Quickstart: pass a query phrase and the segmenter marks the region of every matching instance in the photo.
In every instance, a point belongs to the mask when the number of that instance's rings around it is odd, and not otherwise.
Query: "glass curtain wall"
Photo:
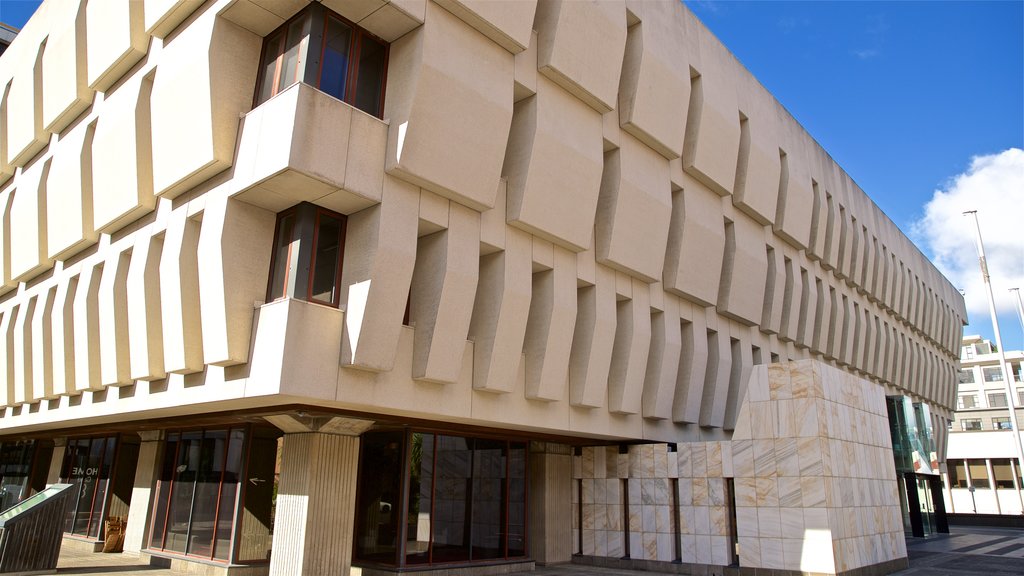
[[[526,442],[521,442],[423,432],[386,431],[363,434],[357,517],[356,559],[392,565],[417,566],[501,560],[524,557],[526,553]]]
[[[36,447],[34,440],[24,442],[5,442],[0,445],[0,510],[5,510],[21,501],[28,493],[33,457]]]
[[[61,476],[61,481],[75,486],[75,493],[68,500],[65,516],[65,532],[89,538],[97,539],[101,537],[101,530],[109,498],[108,487],[119,440],[114,435],[105,437],[77,438],[67,440]]]

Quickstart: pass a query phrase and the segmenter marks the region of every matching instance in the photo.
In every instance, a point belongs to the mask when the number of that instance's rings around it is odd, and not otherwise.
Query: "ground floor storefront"
[[[311,405],[204,414],[41,433],[32,437],[2,438],[4,485],[22,496],[48,483],[66,482],[77,488],[65,512],[65,542],[98,550],[110,544],[113,525],[125,554],[152,558],[155,563],[211,574],[378,574],[419,571],[453,574],[502,574],[566,562],[685,573],[712,567],[767,568],[778,574],[884,574],[906,567],[904,524],[906,477],[896,475],[886,396],[881,386],[820,363],[773,364],[752,377],[730,438],[676,443],[647,443],[546,436],[519,431],[329,411]]]

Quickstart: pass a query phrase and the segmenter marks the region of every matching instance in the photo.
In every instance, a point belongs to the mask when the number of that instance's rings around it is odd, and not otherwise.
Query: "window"
[[[991,461],[995,485],[996,488],[1005,488],[1014,489],[1013,473],[1011,467],[1011,459],[994,459]]]
[[[1018,403],[1018,407],[1024,407],[1024,389],[1017,389]]]
[[[1011,430],[1010,417],[992,417],[992,426],[994,430]]]
[[[959,372],[959,383],[962,384],[975,383],[974,373],[972,369],[961,369]]]
[[[61,482],[75,485],[75,491],[68,500],[65,516],[65,532],[92,538],[101,538],[100,529],[105,518],[104,509],[108,502],[107,488],[110,481],[117,444],[117,436],[82,438],[69,439],[66,446],[61,475]]]
[[[44,451],[37,441],[30,441],[5,442],[0,445],[0,510],[5,510],[30,495],[31,491],[40,489],[39,476],[45,482],[45,469],[49,462],[52,446],[47,446],[48,450]],[[46,464],[40,465],[40,452],[45,452]]]
[[[961,420],[962,430],[968,431],[977,430],[982,430],[982,422],[980,418],[973,418],[971,419],[965,419]]]
[[[974,349],[973,345],[969,345],[962,348],[962,358],[965,360],[972,360],[974,357]]]
[[[988,403],[991,408],[1007,407],[1007,399],[1005,393],[988,393],[987,396]]]
[[[954,488],[967,488],[968,486],[966,472],[966,462],[963,460],[950,460],[948,463],[948,473],[950,486]]]
[[[978,398],[976,394],[972,394],[970,395],[963,395],[959,396],[958,403],[958,409],[968,409],[977,407],[977,402]]]
[[[998,367],[983,367],[984,382],[1003,382],[1003,375],[1002,370]]]
[[[971,483],[975,488],[989,488],[990,486],[985,460],[967,460]]]
[[[340,282],[344,251],[346,220],[344,216],[308,203],[302,203],[279,214],[277,223],[268,292],[268,301],[289,297],[306,300],[337,307],[340,301]]]
[[[254,442],[248,442],[248,451],[259,445],[261,457],[252,459],[246,472],[247,441],[253,434],[249,427],[168,431],[163,447],[163,457],[154,498],[150,549],[227,562],[235,530],[236,502],[241,495],[248,534],[241,534],[238,554],[240,561],[269,559],[270,530],[255,529],[261,524],[269,525],[270,493],[274,485],[273,473],[262,470],[256,461],[275,463],[275,459],[265,452],[268,447]],[[276,436],[275,430],[259,429],[260,436]],[[258,547],[262,552],[240,557]],[[239,483],[244,476],[249,482]]]
[[[297,82],[305,82],[369,114],[380,117],[382,112],[389,45],[316,2],[266,37],[257,85],[256,106]]]
[[[355,558],[360,561],[392,565],[417,566],[484,561],[492,562],[526,556],[526,442],[396,430],[364,433],[362,439],[356,512]]]

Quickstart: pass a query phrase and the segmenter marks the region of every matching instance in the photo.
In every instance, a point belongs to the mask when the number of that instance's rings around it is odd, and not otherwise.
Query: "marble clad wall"
[[[574,461],[574,474],[582,486],[582,525],[574,519],[573,534],[585,555],[651,560],[728,566],[730,518],[726,478],[734,479],[740,566],[834,574],[907,556],[882,387],[817,361],[799,361],[756,367],[740,410],[732,441],[680,443],[673,452],[667,444],[631,445],[627,454],[619,454],[619,447],[586,447]],[[622,521],[629,518],[629,542],[627,551]],[[628,514],[622,512],[624,488],[628,493]]]

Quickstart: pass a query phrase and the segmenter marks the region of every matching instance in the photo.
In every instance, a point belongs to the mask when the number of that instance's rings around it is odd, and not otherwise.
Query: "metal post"
[[[996,308],[990,280],[981,232],[976,209],[962,213],[966,215],[971,215],[974,221],[976,234],[976,243],[981,271],[988,297],[992,324],[999,356],[999,366],[1004,376],[1003,380],[1007,395],[1011,428],[1017,453],[1017,462],[1024,466],[1024,446],[1021,441],[1020,430],[1016,415],[1016,409],[1013,401],[1015,390],[1012,371],[1007,370],[1005,352],[1001,340],[1001,334],[999,328]],[[1024,510],[1024,497],[1018,492],[1021,502],[1022,510]]]
[[[1014,292],[1016,294],[1016,298],[1018,318],[1021,324],[1022,330],[1024,332],[1024,303],[1021,298],[1020,292],[1020,288],[1015,287],[1009,289],[1010,292]]]

